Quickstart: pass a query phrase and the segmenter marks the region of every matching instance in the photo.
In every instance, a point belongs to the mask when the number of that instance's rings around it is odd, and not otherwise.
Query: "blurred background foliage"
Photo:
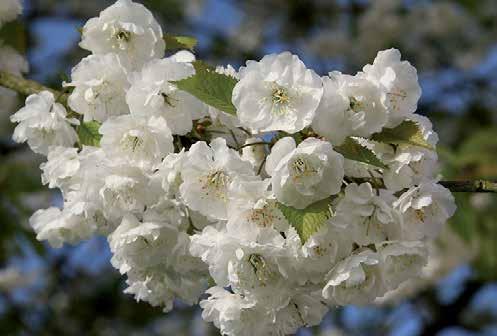
[[[198,37],[197,56],[214,64],[242,65],[246,59],[258,59],[268,53],[289,50],[297,54],[320,74],[335,70],[354,72],[373,60],[378,50],[396,46],[418,69],[423,92],[418,112],[429,116],[440,135],[440,154],[443,179],[497,179],[497,1],[492,0],[182,0],[142,0],[151,9],[167,33]],[[13,128],[8,119],[25,97],[12,96],[0,103],[0,335],[216,335],[216,330],[201,320],[198,309],[178,302],[174,311],[166,315],[123,294],[123,281],[109,263],[110,254],[105,239],[96,238],[82,244],[55,250],[37,241],[26,220],[35,209],[61,203],[60,196],[42,186],[38,167],[42,159],[9,139]],[[349,307],[333,310],[320,326],[300,331],[305,335],[497,335],[497,196],[489,194],[457,194],[456,198],[459,209],[441,240],[435,246],[437,256],[426,278],[401,291],[376,307]],[[27,57],[31,68],[27,76],[57,89],[68,76],[70,69],[87,53],[78,48],[79,32],[85,21],[113,2],[105,0],[24,0],[24,15],[17,21],[5,25],[0,32],[0,39]]]

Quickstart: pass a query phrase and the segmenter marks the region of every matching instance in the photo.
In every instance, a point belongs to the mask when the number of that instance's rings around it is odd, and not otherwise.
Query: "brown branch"
[[[452,192],[489,193],[497,193],[497,181],[479,180],[467,180],[465,181],[439,181],[438,183],[448,189]],[[379,189],[386,188],[381,178],[356,178],[346,177],[346,183],[364,183],[368,182],[375,188]]]
[[[497,192],[497,182],[493,181],[481,180],[476,180],[472,181],[440,181],[439,183],[453,192]]]

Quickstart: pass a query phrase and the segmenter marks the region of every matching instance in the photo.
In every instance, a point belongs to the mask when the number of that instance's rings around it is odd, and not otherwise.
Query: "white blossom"
[[[72,176],[64,178],[62,188],[64,199],[64,212],[70,213],[75,216],[88,227],[92,227],[97,233],[106,234],[112,232],[119,223],[123,215],[128,212],[141,214],[147,205],[151,206],[157,203],[158,194],[157,190],[161,187],[152,185],[148,176],[139,168],[123,165],[114,165],[106,156],[102,149],[88,146],[84,146],[78,154],[79,165],[74,164],[70,172]],[[71,161],[77,159],[68,157]]]
[[[184,62],[177,62],[171,59],[162,59],[160,60],[154,60],[144,66],[140,73],[136,73],[130,76],[131,82],[131,86],[127,94],[126,99],[128,103],[132,114],[143,115],[153,115],[163,117],[166,121],[173,134],[177,134],[184,135],[191,131],[193,125],[192,121],[200,118],[207,114],[207,107],[195,97],[183,91],[178,90],[172,82],[192,76],[196,72],[191,64]]]
[[[268,277],[271,271],[268,267],[276,267],[275,261],[278,256],[286,255],[285,242],[281,235],[275,231],[269,232],[262,242],[258,243],[238,237],[234,233],[229,233],[224,229],[219,230],[211,226],[207,226],[202,232],[191,237],[191,243],[190,251],[192,255],[200,257],[204,262],[208,263],[210,274],[217,284],[223,286],[230,285],[240,291],[246,290],[250,290],[250,286],[244,281],[248,281],[252,286],[265,287],[277,287],[281,276],[276,278]],[[267,300],[276,300],[280,299],[275,296]],[[253,270],[260,266],[259,272]],[[272,270],[279,274],[277,268]]]
[[[378,252],[382,259],[382,263],[383,279],[388,289],[395,289],[401,284],[408,280],[421,276],[423,267],[427,264],[427,248],[422,242],[416,241],[411,242],[397,242],[387,243],[380,248]]]
[[[145,170],[152,171],[157,167],[168,154],[174,151],[173,140],[170,130],[166,121],[161,117],[152,117],[127,115],[111,118],[104,122],[98,131],[103,135],[101,139],[100,144],[107,156],[117,162],[128,163]]]
[[[158,196],[156,190],[151,190],[150,185],[150,179],[141,169],[125,165],[119,165],[109,169],[108,174],[104,179],[104,183],[99,192],[102,202],[104,214],[107,219],[114,220],[119,220],[124,214],[131,213],[138,214],[143,212],[147,205],[155,204]]]
[[[132,215],[126,215],[119,226],[109,237],[109,244],[114,255],[111,260],[113,266],[119,269],[122,274],[128,274],[127,282],[129,286],[126,292],[134,294],[137,300],[149,301],[154,306],[164,306],[164,311],[172,310],[173,300],[176,296],[190,304],[196,303],[200,295],[205,289],[204,272],[200,260],[189,255],[188,251],[189,239],[185,232],[179,231],[177,226],[172,223],[162,221],[140,222]]]
[[[309,138],[305,140],[297,146],[293,138],[287,137],[278,141],[273,147],[271,153],[268,157],[266,163],[266,171],[271,177],[273,191],[280,202],[298,208],[304,208],[314,202],[338,193],[342,184],[344,174],[343,165],[343,158],[341,154],[336,153],[330,143],[316,138]]]
[[[267,55],[258,62],[249,60],[246,65],[239,70],[239,81],[234,88],[232,100],[237,110],[237,114],[241,124],[255,132],[263,132],[280,130],[291,133],[300,131],[311,123],[323,92],[321,79],[311,69],[307,69],[301,60],[288,52]]]
[[[363,183],[359,185],[355,183],[351,183],[345,188],[343,198],[337,203],[335,216],[331,220],[332,224],[340,228],[345,228],[351,232],[352,238],[359,245],[366,246],[372,243],[379,243],[385,240],[397,239],[400,234],[401,219],[399,214],[393,208],[392,204],[394,197],[386,190],[382,190],[378,196],[370,183]]]
[[[90,19],[83,28],[82,39],[80,46],[84,49],[88,50],[97,55],[107,54],[111,52],[117,54],[121,58],[131,63],[134,68],[138,68],[148,61],[155,58],[162,58],[165,51],[165,45],[162,30],[150,11],[141,4],[133,2],[129,0],[118,0],[115,4],[102,11],[99,17]]]
[[[431,150],[423,147],[415,146],[400,146],[395,149],[387,145],[376,145],[375,150],[381,152],[382,160],[390,167],[383,173],[383,179],[387,188],[391,190],[396,191],[416,185],[428,180],[433,180],[436,176],[438,169],[438,156],[434,149],[438,141],[438,134],[432,129],[432,125],[428,118],[413,113],[408,120],[415,121],[418,126],[425,141],[434,148]]]
[[[393,204],[395,208],[402,213],[403,221],[403,235],[405,240],[419,240],[425,238],[435,238],[441,231],[445,223],[454,213],[456,209],[455,201],[450,191],[441,185],[431,181],[421,183],[419,186],[414,186],[402,194]]]
[[[84,121],[96,120],[102,122],[113,116],[123,115],[129,113],[129,109],[125,99],[126,91],[129,87],[127,76],[126,64],[118,58],[116,54],[109,53],[101,55],[91,55],[85,58],[76,66],[72,70],[71,76],[72,82],[64,85],[75,88],[68,99],[68,104],[74,111],[84,116]]]
[[[210,146],[203,142],[198,142],[191,147],[183,164],[182,173],[182,183],[180,186],[180,191],[181,197],[190,208],[208,217],[216,219],[227,219],[226,209],[228,200],[228,189],[235,176],[244,177],[248,179],[255,179],[253,169],[249,162],[242,160],[237,152],[227,147],[224,139],[218,138],[211,141]]]
[[[74,119],[68,119],[66,110],[61,104],[56,102],[53,94],[48,91],[43,91],[38,94],[30,95],[26,100],[26,105],[13,115],[11,116],[10,121],[18,123],[14,131],[13,138],[16,142],[27,142],[30,147],[34,152],[46,155],[50,146],[57,146],[72,147],[77,140],[77,134],[70,124],[78,124],[78,121]]]
[[[205,310],[204,317],[224,329],[226,333],[236,332],[247,333],[239,323],[235,324],[231,317],[224,317],[226,308],[233,313],[233,318],[242,320],[251,319],[254,313],[260,318],[261,334],[270,334],[274,332],[282,334],[294,333],[300,326],[318,324],[327,309],[321,302],[320,297],[307,292],[305,287],[298,287],[295,277],[288,275],[281,266],[283,260],[291,257],[292,250],[288,248],[283,237],[277,232],[268,232],[259,243],[248,241],[224,230],[217,230],[211,227],[206,227],[201,234],[192,236],[192,244],[190,250],[192,254],[201,257],[203,261],[209,264],[209,271],[218,286],[230,286],[233,294],[213,288],[207,291],[213,296],[200,304]],[[254,310],[242,309],[248,315],[240,314],[240,306],[245,304]]]
[[[336,263],[349,255],[352,251],[352,242],[351,235],[347,231],[333,226],[327,223],[326,225],[308,239],[302,246],[302,256],[298,265],[298,271],[305,274],[305,280],[315,283],[323,282],[323,277],[327,274]]]
[[[118,223],[108,220],[104,215],[103,210],[104,206],[102,200],[99,196],[100,189],[104,186],[105,178],[109,173],[109,163],[102,150],[94,147],[84,146],[78,154],[79,166],[72,162],[71,169],[65,173],[72,173],[72,176],[64,178],[61,190],[64,197],[64,212],[70,213],[74,216],[78,217],[82,224],[101,234],[108,234],[113,230]],[[69,155],[63,158],[72,161],[76,159]],[[47,166],[44,167],[47,172]]]
[[[88,238],[94,233],[94,228],[86,225],[79,218],[68,211],[63,211],[54,207],[50,207],[52,208],[37,210],[31,217],[29,221],[31,225],[37,234],[37,240],[47,240],[52,247],[60,247],[65,243],[75,243]]]
[[[417,70],[407,61],[401,61],[401,53],[396,49],[387,49],[378,53],[372,65],[369,64],[362,68],[367,78],[380,87],[383,92],[382,97],[383,104],[386,106],[389,112],[389,119],[387,126],[391,127],[399,124],[407,117],[416,111],[418,101],[421,95],[421,89],[418,82]]]
[[[335,304],[345,305],[350,304],[360,305],[370,303],[375,297],[384,295],[385,287],[382,278],[380,267],[380,257],[371,250],[367,249],[357,253],[353,254],[335,266],[328,276],[328,281],[322,292],[324,298]]]
[[[208,322],[213,322],[216,327],[220,329],[221,333],[225,335],[250,336],[255,334],[262,335],[269,333],[267,327],[261,323],[264,316],[264,312],[259,310],[254,307],[256,303],[241,296],[230,292],[221,287],[212,287],[205,292],[210,295],[208,299],[201,301],[200,305],[202,309],[202,318]]]
[[[287,230],[289,225],[281,212],[277,206],[275,198],[269,190],[270,180],[245,181],[236,177],[231,186],[229,193],[229,203],[227,209],[228,219],[226,225],[227,231],[242,240],[254,242],[265,240],[268,235],[274,235],[275,232],[283,232]]]
[[[41,164],[40,168],[42,171],[42,184],[48,184],[49,188],[53,188],[57,187],[63,189],[65,185],[70,184],[70,178],[74,176],[78,171],[80,167],[80,159],[78,155],[78,149],[71,147],[62,147],[59,146],[55,147],[51,147],[47,156],[47,162]]]
[[[380,131],[386,124],[388,120],[388,111],[385,107],[382,101],[382,91],[362,74],[358,74],[354,76],[342,74],[338,72],[331,72],[328,76],[323,78],[324,93],[312,124],[312,128],[320,135],[325,137],[335,145],[341,144],[347,136],[356,136],[367,137],[376,132]]]
[[[161,180],[161,184],[167,197],[174,197],[179,196],[179,188],[182,182],[181,172],[184,163],[186,159],[186,153],[183,149],[180,153],[170,153],[162,162],[153,178],[158,178]]]

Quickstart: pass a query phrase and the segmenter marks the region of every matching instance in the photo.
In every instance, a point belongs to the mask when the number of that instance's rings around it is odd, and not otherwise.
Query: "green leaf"
[[[374,134],[371,138],[372,140],[384,143],[403,145],[404,144],[418,146],[433,150],[433,148],[424,138],[419,126],[416,122],[410,120],[406,120],[399,125],[393,128],[385,128],[379,133]]]
[[[297,209],[278,202],[277,205],[280,210],[291,226],[295,228],[303,244],[315,233],[322,227],[331,216],[330,205],[330,197],[310,205],[304,209]]]
[[[387,168],[387,166],[375,155],[373,151],[361,145],[355,138],[349,137],[345,139],[345,142],[340,146],[334,147],[335,151],[341,154],[347,159],[361,162],[375,166],[381,168]]]
[[[237,82],[235,78],[228,75],[220,74],[208,69],[203,70],[201,69],[194,75],[182,80],[172,82],[180,89],[189,93],[205,103],[224,112],[234,115],[236,114],[236,110],[232,102],[232,91]]]
[[[100,144],[100,140],[102,136],[99,132],[99,129],[101,125],[98,121],[92,121],[90,122],[82,122],[77,128],[77,132],[79,137],[79,141],[80,145],[85,145],[98,147]]]
[[[166,43],[166,50],[188,49],[189,50],[193,51],[194,48],[197,44],[197,39],[187,36],[175,36],[168,34],[164,35],[164,39]]]

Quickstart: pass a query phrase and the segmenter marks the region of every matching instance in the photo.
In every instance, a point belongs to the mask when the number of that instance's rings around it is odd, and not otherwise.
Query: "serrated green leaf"
[[[101,125],[98,121],[92,121],[90,122],[82,122],[77,128],[77,132],[79,139],[80,145],[85,145],[98,147],[100,144],[100,140],[102,136],[99,132],[99,129]]]
[[[330,204],[330,198],[325,199],[317,202],[310,205],[304,209],[297,209],[278,202],[277,205],[280,210],[291,226],[295,228],[303,244],[325,224],[327,220],[331,217]]]
[[[381,168],[388,168],[374,153],[374,152],[360,144],[357,140],[351,137],[347,137],[341,146],[334,147],[335,151],[341,154],[347,159],[361,162],[365,163]]]
[[[374,135],[370,138],[375,141],[384,143],[401,145],[405,144],[423,147],[428,149],[433,150],[433,148],[424,138],[420,128],[418,124],[411,120],[406,120],[399,125],[393,128],[384,128],[380,133],[372,134]]]
[[[193,37],[187,36],[176,36],[168,34],[164,35],[164,39],[166,43],[166,50],[188,49],[189,50],[193,51],[194,47],[197,45],[197,41],[198,40]]]
[[[217,73],[211,70],[204,70],[202,71],[197,71],[195,75],[182,80],[172,82],[180,89],[189,93],[205,103],[224,112],[234,115],[236,114],[236,110],[232,102],[232,91],[237,82],[237,80],[231,76]]]

